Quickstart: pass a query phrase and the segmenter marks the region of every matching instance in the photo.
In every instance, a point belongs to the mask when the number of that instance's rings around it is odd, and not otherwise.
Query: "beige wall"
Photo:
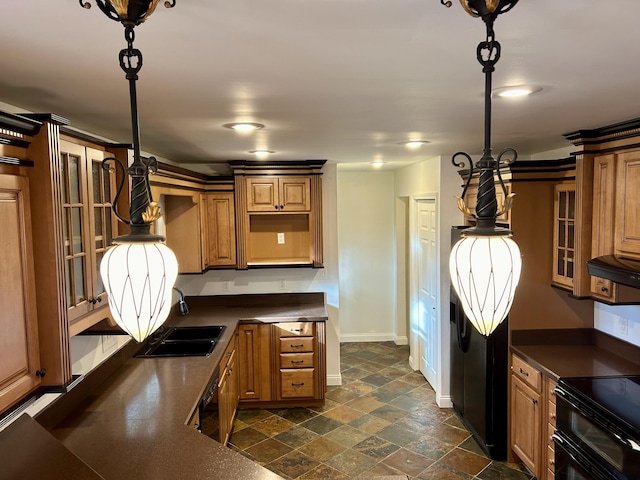
[[[394,173],[379,170],[350,172],[338,171],[338,232],[340,283],[340,341],[380,341],[395,340],[395,292],[394,208]]]

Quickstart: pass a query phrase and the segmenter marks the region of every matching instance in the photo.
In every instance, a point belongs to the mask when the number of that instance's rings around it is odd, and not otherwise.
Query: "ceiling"
[[[271,160],[327,159],[347,168],[369,168],[373,159],[381,159],[391,169],[461,150],[477,155],[482,149],[484,79],[475,57],[476,45],[485,38],[484,24],[465,13],[457,1],[449,10],[435,0],[179,0],[172,10],[159,5],[153,16],[136,30],[135,44],[145,58],[138,86],[142,151],[205,173],[217,171],[216,165],[231,159],[253,159],[250,149],[275,150]],[[542,92],[521,100],[493,100],[493,149],[513,146],[524,156],[569,145],[561,134],[573,130],[594,128],[640,116],[637,87],[640,81],[640,30],[637,25],[640,3],[636,0],[522,0],[513,10],[496,19],[496,38],[502,45],[502,56],[494,75],[494,87],[528,84],[544,87]],[[106,18],[95,5],[89,11],[80,7],[77,0],[4,0],[1,9],[4,20],[0,35],[0,100],[17,108],[10,111],[52,112],[69,119],[74,127],[117,142],[131,142],[127,81],[118,65],[118,51],[126,46],[121,25]],[[267,127],[252,134],[239,134],[221,126],[232,121],[261,122]],[[430,141],[415,151],[397,143],[417,138]]]

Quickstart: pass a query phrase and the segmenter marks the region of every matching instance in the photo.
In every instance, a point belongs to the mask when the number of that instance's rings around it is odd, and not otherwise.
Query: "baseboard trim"
[[[396,345],[408,345],[408,337],[406,336],[395,336],[394,339],[394,343],[395,341]]]
[[[327,385],[330,386],[338,386],[342,385],[342,378],[341,374],[336,374],[332,375],[327,375]]]
[[[453,406],[452,399],[450,395],[442,396],[440,396],[436,394],[436,401],[437,405],[441,408],[453,408]]]
[[[418,365],[414,364],[414,360],[412,356],[410,354],[409,359],[409,365],[414,371],[418,371],[419,369]]]
[[[374,342],[391,341],[395,341],[395,336],[391,333],[371,333],[369,334],[346,334],[340,335],[340,342],[343,343],[366,342]]]

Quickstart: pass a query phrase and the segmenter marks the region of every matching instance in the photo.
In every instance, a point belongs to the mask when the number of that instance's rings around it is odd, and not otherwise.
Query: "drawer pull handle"
[[[290,347],[293,348],[299,348],[304,347],[304,344],[290,344]]]
[[[302,328],[293,329],[293,328],[289,330],[292,332],[301,332],[302,330]]]
[[[536,405],[537,405],[538,401],[537,399],[532,399],[533,404]]]
[[[529,375],[529,373],[521,368],[520,369],[519,368],[520,372],[520,373],[526,377],[530,376]]]
[[[304,362],[304,360],[291,360],[291,363],[294,364],[303,364]]]
[[[550,413],[550,416],[552,420],[556,420],[556,414],[552,413],[551,415]]]
[[[293,387],[297,387],[304,386],[304,382],[299,382],[301,383],[291,383],[291,384]]]

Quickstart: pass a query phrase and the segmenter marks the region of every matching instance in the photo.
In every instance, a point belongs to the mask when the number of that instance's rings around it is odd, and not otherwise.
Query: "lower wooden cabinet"
[[[545,403],[547,407],[547,422],[546,449],[547,454],[546,459],[546,480],[553,480],[555,476],[555,445],[552,437],[555,432],[556,426],[556,399],[555,392],[556,382],[549,378],[546,383],[546,394],[547,402]]]
[[[531,471],[537,478],[541,478],[543,458],[543,438],[546,433],[546,420],[544,424],[544,435],[543,431],[543,395],[544,387],[542,373],[518,356],[512,355],[511,361],[512,365],[510,405],[510,429],[511,447],[513,451]],[[546,457],[546,442],[544,442],[545,450]]]
[[[239,377],[237,357],[237,334],[234,334],[233,338],[223,356],[220,368],[220,374],[218,386],[218,406],[219,428],[219,440],[223,445],[227,444],[233,428],[233,424],[239,401]]]
[[[0,413],[22,398],[37,387],[40,383],[38,372],[40,365],[37,317],[35,296],[33,256],[29,199],[28,178],[20,176],[0,174],[0,242],[3,246],[0,250],[0,303],[2,310],[0,317],[0,336],[2,344],[2,362],[0,362]]]
[[[241,407],[270,406],[294,406],[323,404],[326,386],[325,322],[302,322],[258,323],[240,324],[239,331],[240,394]]]

